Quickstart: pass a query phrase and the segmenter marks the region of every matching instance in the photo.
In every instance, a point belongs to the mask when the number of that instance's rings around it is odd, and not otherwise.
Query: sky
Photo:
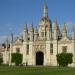
[[[32,22],[35,28],[35,26],[39,26],[39,22],[42,16],[43,16],[43,12],[44,2],[45,0],[0,0],[0,43],[3,42],[7,35],[8,36],[9,36],[11,32],[15,35],[17,35],[21,33],[22,32],[23,32],[25,24],[26,22],[28,25],[29,26]],[[69,29],[72,28],[72,25],[75,24],[75,0],[47,0],[46,1],[48,8],[48,13],[49,17],[53,23],[55,20],[56,19],[57,19],[60,26],[62,27],[65,21],[68,25]]]

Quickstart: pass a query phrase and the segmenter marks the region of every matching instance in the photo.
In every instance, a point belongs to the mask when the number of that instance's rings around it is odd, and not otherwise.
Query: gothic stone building
[[[34,65],[42,65],[46,66],[44,65],[53,66],[57,66],[57,62],[56,55],[59,53],[65,52],[68,53],[72,53],[73,55],[73,63],[68,65],[73,66],[75,66],[75,30],[73,29],[71,38],[68,37],[67,32],[66,24],[64,24],[62,31],[61,31],[57,22],[58,21],[55,21],[54,26],[53,28],[52,23],[53,22],[49,19],[48,12],[48,8],[46,4],[45,3],[44,8],[43,17],[41,19],[39,23],[39,28],[36,27],[34,30],[33,25],[33,24],[30,25],[30,29],[28,30],[27,24],[25,25],[24,30],[23,38],[22,39],[18,38],[17,39],[13,45],[13,38],[11,34],[11,37],[10,48],[8,48],[8,43],[7,41],[6,47],[4,50],[3,47],[0,51],[1,54],[2,52],[3,56],[3,63],[5,64],[9,64],[9,65],[13,64],[11,62],[11,53],[15,53],[18,52],[22,54],[23,54],[23,59],[22,63],[25,64],[32,65],[36,66]]]

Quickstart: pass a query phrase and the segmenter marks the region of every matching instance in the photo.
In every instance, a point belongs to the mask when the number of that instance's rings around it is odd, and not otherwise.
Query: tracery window
[[[27,56],[29,53],[29,44],[27,44],[26,51]]]
[[[62,52],[65,53],[67,52],[67,46],[62,46]]]
[[[53,54],[53,44],[50,44],[50,54]]]
[[[20,48],[16,48],[16,53],[20,53]]]

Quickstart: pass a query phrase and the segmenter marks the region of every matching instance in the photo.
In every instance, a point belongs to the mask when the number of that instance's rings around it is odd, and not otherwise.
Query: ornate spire
[[[8,48],[8,37],[7,35],[6,42],[6,48]]]
[[[47,5],[46,0],[45,0],[44,7],[44,17],[48,17],[48,9]]]
[[[67,33],[67,28],[66,23],[64,23],[63,32]]]
[[[25,24],[24,31],[28,31],[27,24]]]
[[[54,30],[59,30],[59,28],[58,24],[57,19],[55,21]]]
[[[63,37],[67,37],[67,30],[66,23],[64,23],[64,25],[62,33]]]
[[[11,31],[10,41],[12,45],[13,43],[13,33]]]
[[[31,32],[34,31],[33,26],[33,22],[30,26],[30,30]]]
[[[36,25],[35,32],[36,33],[38,33],[38,30]]]
[[[75,38],[75,26],[73,25],[72,37],[73,41]]]

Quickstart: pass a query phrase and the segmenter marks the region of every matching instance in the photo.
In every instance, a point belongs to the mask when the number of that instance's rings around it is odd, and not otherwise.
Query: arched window
[[[16,48],[16,53],[20,53],[20,48]]]
[[[44,37],[44,32],[41,32],[41,37]]]
[[[53,44],[50,44],[50,54],[53,54]]]
[[[62,53],[66,53],[67,51],[67,46],[62,46]]]

